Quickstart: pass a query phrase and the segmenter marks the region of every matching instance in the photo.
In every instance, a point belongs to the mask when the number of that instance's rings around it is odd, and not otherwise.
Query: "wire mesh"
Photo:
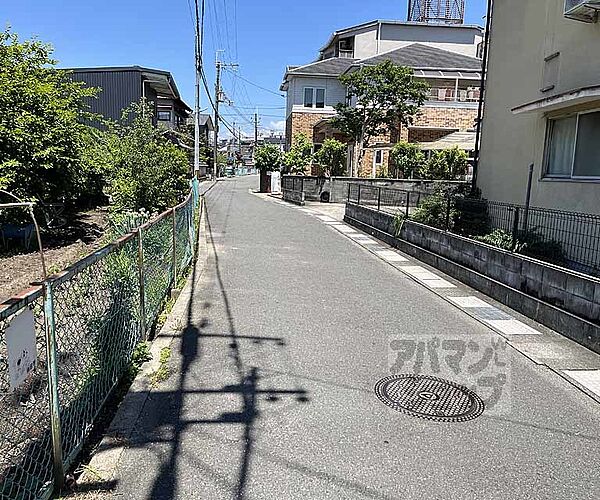
[[[121,246],[111,249],[99,259],[94,259],[84,267],[78,268],[52,283],[54,298],[54,316],[56,327],[56,346],[58,366],[58,384],[63,456],[68,464],[79,450],[105,400],[128,365],[135,347],[142,338],[140,328],[139,281],[137,271],[137,243],[131,235]]]
[[[168,293],[173,282],[173,257],[172,218],[165,213],[158,220],[142,227],[141,233],[143,244],[143,263],[144,285],[146,320],[146,325],[152,325],[160,313],[162,304]]]
[[[48,280],[49,300],[45,302],[41,288],[0,306],[0,500],[49,498],[55,483],[53,464],[53,446],[49,386],[49,372],[58,389],[60,436],[59,448],[65,468],[70,465],[83,445],[104,403],[127,369],[136,346],[144,337],[143,324],[148,328],[158,318],[163,302],[174,282],[173,268],[181,277],[193,258],[193,243],[197,225],[196,210],[199,204],[198,186],[194,185],[192,191],[184,203],[144,225],[141,231],[129,234],[80,261],[61,274]],[[32,310],[35,322],[37,365],[17,389],[11,389],[8,351],[6,333],[12,321],[26,310]],[[54,326],[56,369],[49,369],[45,325],[52,317]],[[143,284],[145,309],[141,302]],[[140,259],[140,234],[143,259]],[[139,264],[143,262],[141,281]],[[44,305],[50,316],[45,316]]]
[[[193,212],[191,204],[186,204],[176,208],[174,212],[176,233],[175,242],[176,248],[177,278],[183,275],[184,271],[191,262],[193,255],[193,250],[191,242],[193,241]]]
[[[40,289],[26,299],[20,300],[8,309],[0,312],[0,499],[33,499],[50,491],[52,482],[52,448],[50,434],[50,417],[48,401],[48,387],[42,294]],[[6,337],[5,333],[12,320],[29,308],[33,313],[35,320],[37,365],[26,382],[16,390],[11,392]]]

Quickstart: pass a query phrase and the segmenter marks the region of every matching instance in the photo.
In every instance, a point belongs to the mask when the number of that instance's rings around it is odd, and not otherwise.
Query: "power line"
[[[247,83],[253,86],[262,90],[278,96],[281,97],[285,97],[284,95],[267,88],[263,87],[262,86],[251,81],[232,71],[228,70],[228,71],[234,75],[234,77],[238,78]]]

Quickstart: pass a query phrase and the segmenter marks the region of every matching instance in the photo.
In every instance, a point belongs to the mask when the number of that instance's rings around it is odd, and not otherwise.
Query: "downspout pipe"
[[[480,85],[480,92],[478,106],[478,111],[476,129],[476,136],[473,168],[472,191],[476,190],[480,158],[481,138],[484,104],[484,95],[486,91],[486,86],[487,70],[489,59],[489,48],[491,32],[493,12],[493,0],[488,0],[487,8],[486,25],[484,37],[484,43],[482,63],[482,69]]]

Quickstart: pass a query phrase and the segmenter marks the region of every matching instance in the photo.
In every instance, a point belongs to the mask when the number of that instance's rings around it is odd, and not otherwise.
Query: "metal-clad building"
[[[129,67],[70,68],[72,80],[85,82],[89,87],[97,87],[101,89],[98,97],[89,101],[91,112],[102,115],[106,118],[113,120],[120,120],[123,109],[145,97],[154,108],[154,124],[160,123],[170,128],[174,128],[185,122],[191,110],[182,100],[172,75],[166,71],[133,66]]]

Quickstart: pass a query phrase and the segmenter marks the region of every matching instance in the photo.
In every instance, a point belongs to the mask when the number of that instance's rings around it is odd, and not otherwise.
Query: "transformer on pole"
[[[464,24],[465,0],[409,0],[408,13],[408,21],[428,23],[453,24]]]

